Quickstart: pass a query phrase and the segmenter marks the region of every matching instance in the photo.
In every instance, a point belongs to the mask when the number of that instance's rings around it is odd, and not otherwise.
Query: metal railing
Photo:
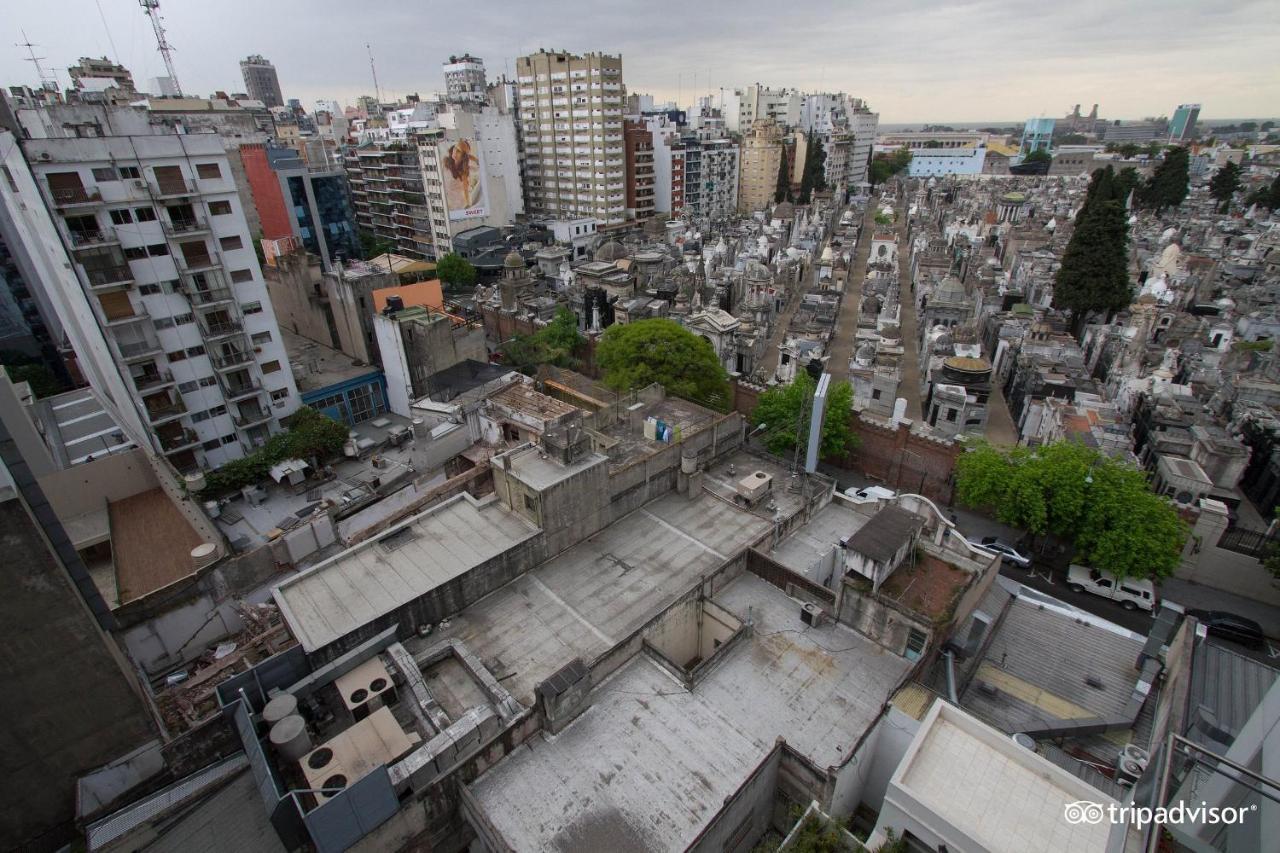
[[[195,190],[190,182],[184,179],[178,180],[155,181],[150,183],[150,187],[152,194],[158,197],[189,195],[195,194]]]
[[[183,414],[187,411],[185,406],[181,400],[171,400],[166,403],[159,405],[147,405],[146,409],[149,419],[153,424],[166,419]]]
[[[208,305],[220,302],[234,300],[234,295],[230,288],[221,286],[203,289],[187,286],[183,291],[192,303],[198,305]]]
[[[251,380],[247,382],[232,382],[224,379],[221,383],[225,397],[232,400],[252,395],[260,394],[263,389],[260,383],[255,380]]]
[[[239,333],[243,331],[243,325],[241,321],[234,319],[214,322],[201,320],[200,325],[205,337],[211,338],[222,337],[233,334]]]
[[[167,371],[159,371],[155,373],[132,376],[135,386],[140,392],[165,385],[173,383],[174,380],[171,373]]]
[[[199,216],[191,218],[183,218],[161,223],[163,232],[170,235],[176,236],[208,230],[209,225]]]
[[[198,434],[192,430],[183,428],[180,432],[170,435],[158,435],[161,445],[165,452],[174,452],[196,444],[200,441]]]
[[[162,348],[158,342],[141,341],[140,342],[117,343],[122,359],[130,359],[161,352]]]
[[[78,248],[102,244],[112,242],[118,242],[113,230],[105,232],[97,229],[89,231],[70,231],[70,241],[74,247]]]
[[[218,355],[210,355],[211,362],[216,369],[223,370],[251,363],[253,360],[253,353],[248,350],[236,350],[231,352]]]
[[[86,275],[91,287],[117,286],[130,284],[133,280],[131,269],[126,265],[112,267],[85,269]]]
[[[256,412],[252,411],[232,416],[232,420],[238,428],[247,428],[261,423],[268,420],[272,417],[272,413],[268,410],[259,409]]]
[[[84,204],[102,203],[101,193],[96,189],[87,190],[82,188],[73,188],[51,189],[51,196],[56,206],[66,206]]]
[[[219,268],[222,264],[216,256],[210,255],[200,256],[193,258],[188,258],[179,252],[173,255],[177,268],[184,273],[191,273],[211,269]]]

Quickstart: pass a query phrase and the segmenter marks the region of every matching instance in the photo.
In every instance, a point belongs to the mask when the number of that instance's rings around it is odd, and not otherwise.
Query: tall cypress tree
[[[781,152],[779,167],[775,191],[775,203],[779,203],[792,200],[791,195],[788,164],[785,145]]]
[[[1185,147],[1177,146],[1166,149],[1164,158],[1155,170],[1152,176],[1139,191],[1137,199],[1142,206],[1159,212],[1168,207],[1178,207],[1188,195],[1189,173],[1189,152]]]
[[[1228,210],[1234,193],[1241,187],[1240,168],[1234,161],[1228,161],[1214,176],[1210,182],[1210,193],[1220,204],[1220,211],[1225,214]]]
[[[1122,194],[1124,187],[1116,179],[1111,166],[1094,173],[1084,204],[1076,219],[1074,229],[1055,280],[1054,307],[1071,311],[1073,332],[1079,335],[1090,312],[1119,310],[1129,305],[1132,298],[1132,286],[1128,271],[1128,224]]]
[[[825,188],[825,151],[816,133],[811,132],[805,137],[806,147],[805,161],[798,201],[803,204],[809,202],[814,190],[820,190]]]

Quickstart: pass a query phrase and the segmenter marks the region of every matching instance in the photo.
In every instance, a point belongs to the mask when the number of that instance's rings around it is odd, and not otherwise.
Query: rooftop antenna
[[[140,0],[140,4],[151,21],[157,42],[158,50],[162,57],[168,76],[176,94],[181,97],[182,91],[172,59],[172,46],[168,43],[159,10],[159,0]]]
[[[24,30],[20,30],[24,41],[14,45],[26,48],[30,56],[27,60],[34,65],[40,87],[49,91],[57,91],[57,86],[56,78],[46,73],[40,62],[48,57],[36,56],[34,49],[38,44],[30,42]]]
[[[369,56],[375,92],[375,98],[380,108],[381,106],[381,99],[379,86],[376,74],[376,68],[370,44],[366,42],[366,46]]]

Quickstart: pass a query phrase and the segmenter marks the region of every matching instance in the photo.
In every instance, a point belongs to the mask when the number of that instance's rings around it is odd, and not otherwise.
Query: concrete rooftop
[[[777,562],[817,583],[826,583],[827,578],[819,576],[819,562],[842,538],[850,536],[866,524],[870,516],[856,511],[837,498],[813,515],[809,522],[798,528],[768,553]],[[867,508],[874,512],[874,506]]]
[[[359,364],[345,353],[282,328],[281,335],[299,391],[303,393],[314,391],[353,379],[357,377],[381,372],[377,365]]]
[[[479,502],[464,493],[393,528],[391,532],[347,550],[276,586],[272,593],[294,635],[307,652],[313,652],[536,535],[536,529],[495,501]]]

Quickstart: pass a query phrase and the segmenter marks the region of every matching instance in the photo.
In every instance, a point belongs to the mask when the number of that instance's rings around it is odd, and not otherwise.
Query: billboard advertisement
[[[479,218],[487,215],[487,192],[485,186],[482,153],[474,138],[462,137],[451,143],[447,141],[439,143],[439,155],[441,166],[441,175],[448,214],[451,221]]]

